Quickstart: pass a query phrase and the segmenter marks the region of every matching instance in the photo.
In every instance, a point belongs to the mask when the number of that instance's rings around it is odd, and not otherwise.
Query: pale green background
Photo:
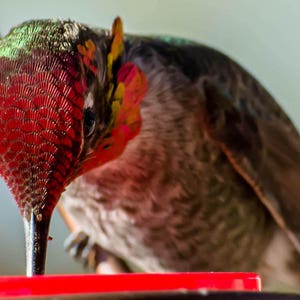
[[[3,36],[8,32],[9,28],[23,21],[34,18],[69,18],[95,26],[110,27],[115,16],[120,15],[123,19],[125,26],[125,31],[137,33],[167,33],[192,39],[211,45],[223,51],[235,59],[249,70],[266,86],[297,124],[300,128],[299,114],[300,110],[300,77],[299,73],[300,65],[300,55],[299,51],[300,43],[299,33],[300,25],[300,0],[188,0],[184,1],[166,0],[108,0],[94,1],[90,0],[72,1],[19,1],[15,0],[5,1],[0,1],[0,32]],[[3,183],[0,181],[0,274],[24,274],[24,261],[23,227],[17,209]],[[62,244],[68,233],[59,216],[55,214],[50,232],[54,239],[49,244],[47,273],[82,272],[80,265],[74,263],[64,252]]]

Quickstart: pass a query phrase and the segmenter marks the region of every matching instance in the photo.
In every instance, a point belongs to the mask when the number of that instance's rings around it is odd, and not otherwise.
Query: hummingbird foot
[[[103,248],[92,240],[89,235],[82,231],[78,231],[71,234],[65,241],[64,246],[67,252],[76,260],[82,262],[85,268],[89,268],[93,269],[96,273],[107,274],[120,273],[124,273],[131,272],[129,268],[125,262],[120,258],[111,253]]]

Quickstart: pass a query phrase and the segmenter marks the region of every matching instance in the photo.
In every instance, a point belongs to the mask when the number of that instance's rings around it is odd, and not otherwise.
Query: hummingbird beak
[[[25,233],[26,249],[26,275],[30,277],[34,275],[43,275],[45,270],[46,255],[48,238],[48,234],[51,216],[47,216],[37,215],[32,211],[28,216],[24,216],[23,220],[24,224]]]

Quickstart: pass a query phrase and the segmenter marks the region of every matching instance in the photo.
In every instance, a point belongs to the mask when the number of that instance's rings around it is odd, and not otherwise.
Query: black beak
[[[46,253],[47,249],[48,235],[49,228],[51,216],[47,216],[37,215],[32,212],[28,216],[23,218],[25,232],[26,254],[26,276],[43,275],[45,271]]]

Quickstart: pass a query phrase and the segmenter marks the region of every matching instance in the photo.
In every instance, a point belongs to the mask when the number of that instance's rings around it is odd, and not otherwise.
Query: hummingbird
[[[118,16],[114,22],[111,30],[93,29],[83,24],[68,20],[31,20],[13,28],[0,42],[0,172],[15,199],[24,222],[26,245],[27,276],[44,274],[49,226],[53,210],[60,200],[69,215],[77,222],[84,235],[76,235],[69,244],[76,254],[86,258],[92,244],[143,272],[244,271],[258,271],[266,282],[284,282],[296,286],[300,286],[300,195],[299,191],[300,165],[300,137],[296,128],[268,91],[246,70],[226,55],[214,49],[192,41],[166,36],[154,36],[124,35],[122,21]]]

